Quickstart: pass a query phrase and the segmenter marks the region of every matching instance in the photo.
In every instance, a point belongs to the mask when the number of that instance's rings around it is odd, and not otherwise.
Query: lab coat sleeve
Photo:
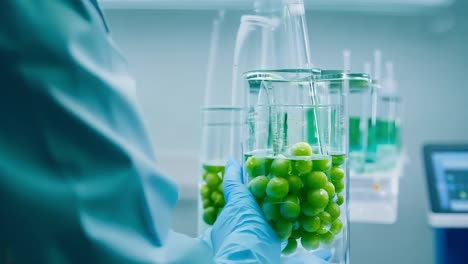
[[[156,168],[152,148],[136,106],[134,82],[127,72],[126,64],[108,34],[105,23],[95,3],[85,0],[1,0],[0,5],[0,234],[0,244],[7,243],[18,263],[210,263],[212,258],[210,245],[199,239],[193,239],[170,230],[172,215],[177,199],[176,186]]]

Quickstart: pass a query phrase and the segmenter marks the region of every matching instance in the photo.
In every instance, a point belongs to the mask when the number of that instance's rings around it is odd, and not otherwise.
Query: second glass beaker
[[[370,78],[368,75],[360,73],[347,73],[337,70],[322,70],[320,75],[316,76],[314,83],[318,101],[322,104],[336,104],[343,108],[344,114],[341,116],[345,117],[349,116],[348,120],[337,120],[345,124],[341,127],[349,128],[349,149],[350,169],[359,172],[364,170],[365,159],[366,155],[368,140],[368,131],[372,107],[372,102],[371,98],[372,92]],[[347,148],[344,146],[342,147],[338,144],[333,144],[341,148]]]
[[[233,158],[241,161],[241,148],[242,108],[236,107],[207,107],[201,109],[202,119],[202,148],[200,158],[200,166],[198,210],[198,233],[202,234],[205,229],[214,224],[218,215],[224,206],[225,202],[222,187],[222,182],[224,174],[224,168],[228,159]]]

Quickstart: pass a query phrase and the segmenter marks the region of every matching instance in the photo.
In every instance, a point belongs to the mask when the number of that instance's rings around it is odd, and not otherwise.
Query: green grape
[[[313,161],[313,169],[317,171],[328,171],[326,170],[330,169],[330,160],[328,159],[318,159]]]
[[[331,224],[332,220],[332,216],[327,212],[325,211],[320,213],[319,212],[318,217],[319,217],[321,221],[321,225],[327,225]]]
[[[209,225],[213,225],[214,221],[215,222],[217,214],[217,209],[214,207],[209,207],[204,210],[203,217],[204,222]]]
[[[210,179],[216,177],[217,177],[219,176],[215,173],[209,172],[205,172],[203,175],[203,180],[206,181],[208,180],[206,179]]]
[[[340,215],[340,208],[338,204],[333,202],[330,202],[325,209],[325,211],[329,213],[331,217],[331,221],[333,221],[339,217]]]
[[[302,236],[301,240],[301,244],[304,249],[309,250],[313,250],[317,249],[320,245],[320,236],[316,234],[312,233],[306,233]]]
[[[304,175],[305,186],[309,188],[316,189],[324,187],[328,180],[327,175],[323,172],[318,171],[314,171],[310,173]]]
[[[211,199],[217,206],[221,207],[225,205],[224,195],[222,193],[215,191],[213,191],[211,195]]]
[[[327,245],[329,245],[333,243],[334,239],[334,234],[329,231],[325,233],[320,235],[321,242]]]
[[[295,252],[295,251],[297,247],[297,243],[296,239],[290,239],[292,238],[288,239],[288,242],[286,246],[282,251],[282,254],[289,255]]]
[[[209,165],[203,164],[202,166],[205,171],[210,173],[214,173],[216,174],[220,172],[224,171],[224,166],[214,165]]]
[[[284,219],[279,218],[278,220],[274,222],[274,224],[273,228],[278,236],[279,240],[282,241],[286,240],[287,239],[291,236],[293,224],[289,221]]]
[[[337,199],[336,203],[339,205],[342,205],[344,202],[344,198],[343,194],[339,193],[338,195],[337,193]]]
[[[280,212],[282,217],[289,220],[293,220],[297,218],[299,216],[300,212],[299,199],[296,195],[290,195],[286,197],[286,198],[280,205]]]
[[[294,156],[311,156],[312,154],[312,149],[310,145],[306,142],[298,142],[291,147],[291,154]]]
[[[315,232],[318,234],[324,234],[329,231],[329,224],[327,225],[321,225],[319,229]]]
[[[323,188],[328,194],[330,199],[335,195],[335,187],[332,182],[327,182]]]
[[[200,189],[200,193],[203,198],[210,198],[211,192],[211,191],[207,184],[203,184]]]
[[[277,204],[269,202],[264,202],[261,207],[266,219],[269,221],[271,220],[275,221],[279,219],[280,217],[280,208],[279,204]]]
[[[288,239],[288,242],[286,246],[282,251],[281,253],[285,255],[290,255],[294,253],[296,251],[297,247],[297,243],[296,239],[290,239],[292,238]]]
[[[285,178],[288,180],[289,186],[289,191],[292,193],[298,193],[303,186],[303,183],[300,177],[295,175],[290,174]]]
[[[309,191],[307,194],[307,201],[315,208],[324,208],[327,206],[329,199],[328,193],[323,189],[316,189],[318,190]]]
[[[221,208],[218,208],[217,213],[217,218],[219,215],[222,211],[223,207],[219,207]]]
[[[343,179],[345,174],[344,170],[342,168],[338,167],[332,167],[330,171],[330,174],[332,181],[339,181]]]
[[[293,194],[289,194],[291,195],[288,195],[284,198],[283,202],[288,202],[298,204],[300,203],[300,200],[298,196]]]
[[[298,173],[303,174],[310,172],[312,170],[313,164],[312,160],[297,160],[294,162],[294,166]]]
[[[266,188],[266,192],[267,196],[275,198],[282,198],[286,196],[288,194],[289,190],[289,185],[287,180],[283,178],[277,177],[273,177],[268,183]]]
[[[290,160],[287,159],[282,156],[279,155],[279,156],[275,158],[271,165],[270,170],[270,171],[274,176],[281,177],[285,177],[289,174],[290,168]]]
[[[301,216],[300,221],[302,227],[305,231],[309,232],[313,232],[317,231],[320,227],[321,225],[321,221],[319,217],[317,216]]]
[[[301,206],[301,211],[304,215],[309,216],[314,216],[324,211],[324,208],[316,208],[311,205],[312,204],[306,203],[302,203]]]
[[[248,173],[251,178],[255,177],[259,175],[265,175],[266,170],[265,166],[266,161],[264,158],[260,158],[252,156],[246,160],[245,165],[246,172]]]
[[[345,156],[343,155],[332,155],[332,165],[335,166],[339,166],[343,164],[344,162]]]
[[[218,192],[223,193],[222,184],[222,182],[218,185],[217,190]]]
[[[253,195],[257,198],[261,198],[265,197],[266,188],[269,181],[268,177],[264,176],[259,176],[257,177],[252,179],[248,184],[248,188]]]
[[[332,224],[330,228],[330,232],[331,232],[336,235],[337,233],[338,235],[341,231],[343,226],[343,224],[340,219],[336,219]]]
[[[207,174],[206,179],[206,183],[210,188],[211,189],[216,189],[221,182],[221,180],[217,174],[209,173],[211,174]]]
[[[343,191],[345,186],[344,187],[344,182],[342,181],[333,181],[333,185],[334,183],[336,193],[339,193]]]
[[[203,208],[208,208],[206,207],[212,206],[212,203],[210,199],[204,199],[202,200]]]

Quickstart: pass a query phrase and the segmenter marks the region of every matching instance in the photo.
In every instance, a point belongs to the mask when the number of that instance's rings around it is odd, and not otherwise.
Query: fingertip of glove
[[[225,180],[233,180],[238,181],[240,182],[242,174],[240,163],[233,159],[231,159],[227,161],[226,165]]]
[[[228,168],[233,166],[237,166],[240,167],[240,165],[238,161],[234,159],[229,159],[226,164],[227,169]]]
[[[240,185],[243,185],[242,180],[242,169],[240,165],[236,160],[232,159],[229,159],[226,165],[226,169],[223,181],[223,189],[225,196],[226,200],[228,200],[229,194]]]

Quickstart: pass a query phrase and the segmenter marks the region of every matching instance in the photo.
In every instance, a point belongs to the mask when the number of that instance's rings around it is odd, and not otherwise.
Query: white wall
[[[467,11],[467,6],[458,6],[454,16],[448,16],[437,23],[433,18],[420,16],[404,17],[338,13],[309,13],[308,19],[314,65],[329,68],[342,67],[341,50],[347,48],[352,49],[352,60],[360,71],[363,60],[370,60],[372,51],[377,46],[384,51],[384,58],[391,58],[396,66],[396,75],[399,81],[405,109],[403,138],[411,161],[401,182],[399,216],[396,225],[375,225],[353,224],[351,230],[351,259],[353,263],[405,264],[432,263],[432,234],[425,221],[425,188],[423,166],[420,155],[422,143],[430,141],[468,141],[468,88],[464,82],[468,72],[468,22],[463,10]],[[199,147],[199,110],[204,86],[211,22],[215,15],[213,11],[106,11],[112,33],[128,57],[130,68],[138,83],[138,93],[161,164],[186,187],[196,182],[197,174],[196,154]],[[194,235],[196,224],[195,207],[192,201],[182,201],[177,212],[175,228]],[[223,35],[227,38],[233,38],[239,18],[234,15],[227,30]],[[173,164],[188,164],[177,170]],[[449,28],[447,32],[435,33],[445,28]],[[228,56],[233,51],[225,49]]]

